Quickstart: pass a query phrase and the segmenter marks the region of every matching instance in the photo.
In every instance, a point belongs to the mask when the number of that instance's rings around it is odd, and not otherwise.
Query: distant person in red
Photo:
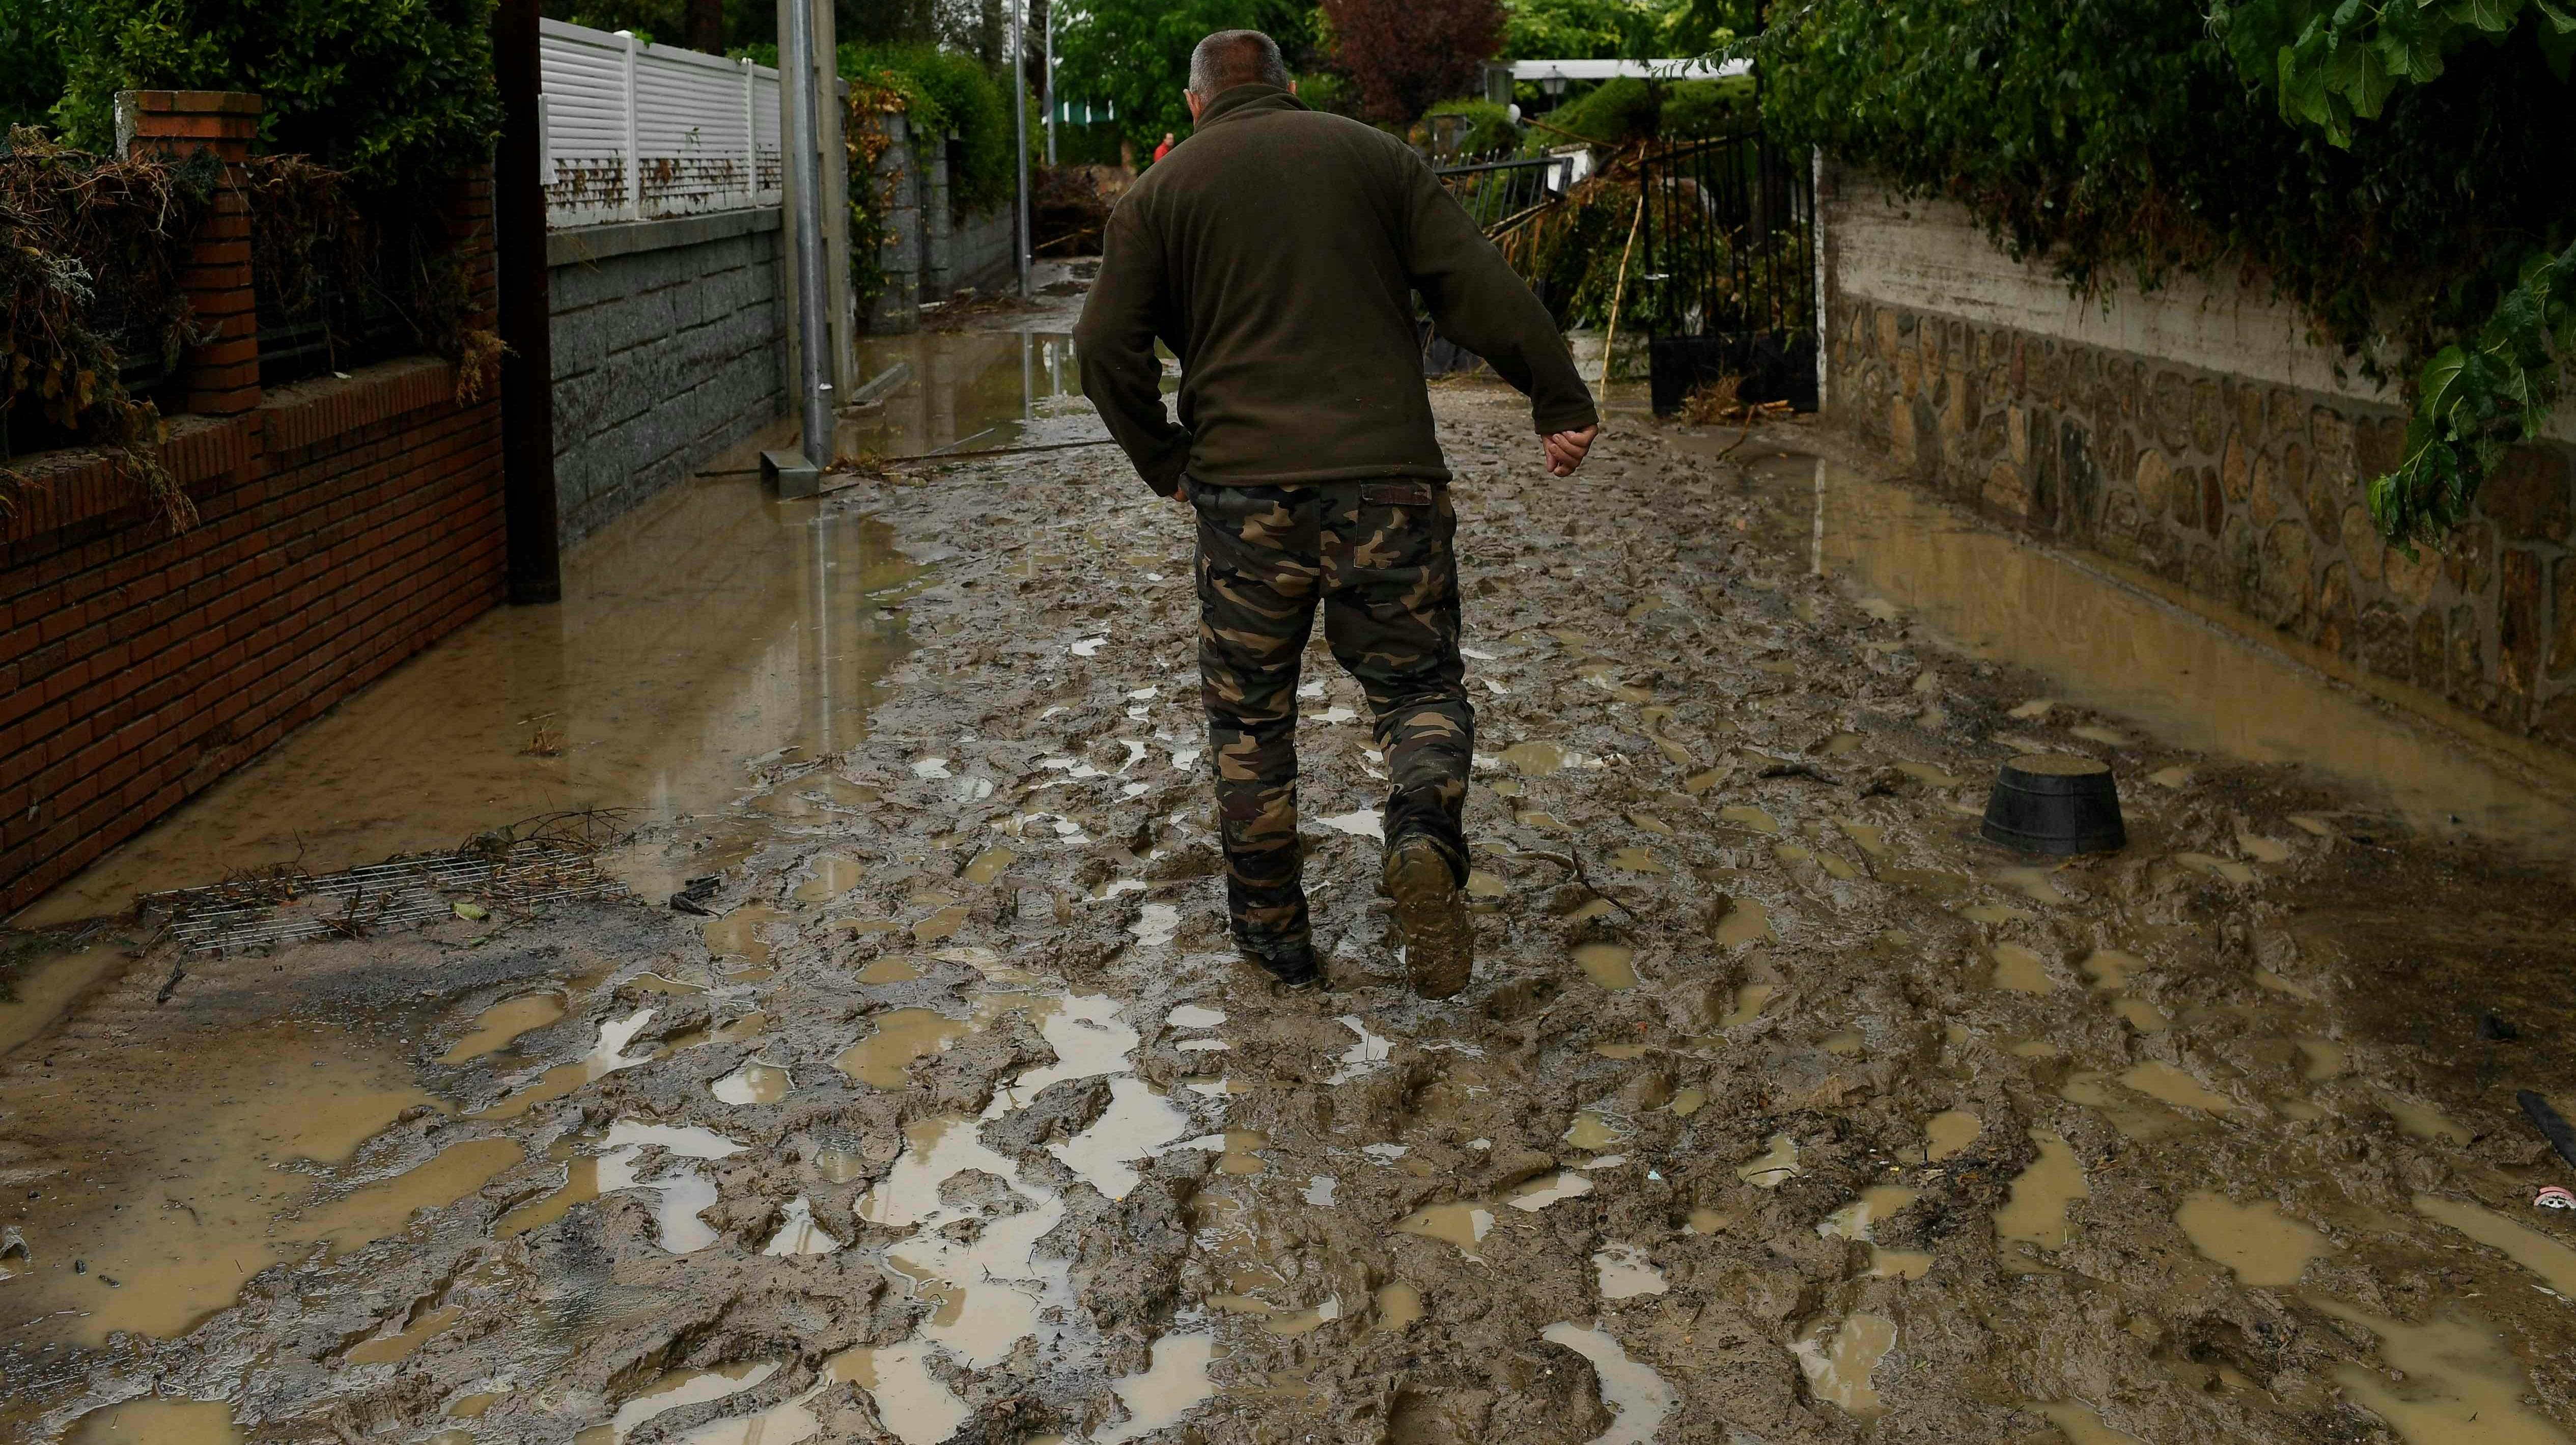
[[[1152,160],[1157,163],[1161,162],[1174,147],[1176,143],[1174,133],[1167,131],[1161,142],[1155,149],[1152,155]]]

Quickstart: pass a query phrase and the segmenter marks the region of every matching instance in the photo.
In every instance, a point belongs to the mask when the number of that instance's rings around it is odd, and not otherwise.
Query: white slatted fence
[[[549,226],[559,228],[781,204],[780,77],[773,69],[547,19],[540,22],[541,100]]]

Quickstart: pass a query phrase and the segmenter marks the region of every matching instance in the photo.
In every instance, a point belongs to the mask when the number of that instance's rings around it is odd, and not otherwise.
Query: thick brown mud
[[[2540,1441],[2576,1439],[2576,1228],[2530,1200],[2570,1176],[2516,1111],[2515,1089],[2570,1096],[2568,890],[2545,786],[2140,598],[2012,572],[2013,544],[1815,461],[1720,463],[1699,439],[1624,425],[1575,479],[1546,478],[1515,398],[1454,384],[1436,394],[1459,500],[1480,785],[1469,802],[1481,960],[1469,991],[1442,1005],[1409,997],[1374,887],[1380,767],[1355,686],[1312,652],[1301,741],[1308,875],[1331,991],[1283,995],[1228,954],[1196,696],[1189,522],[1101,448],[998,459],[828,498],[797,525],[856,532],[901,593],[811,591],[835,627],[867,620],[911,649],[879,655],[849,730],[750,728],[695,750],[734,772],[645,817],[628,853],[670,876],[719,875],[707,920],[633,900],[186,961],[137,926],[96,927],[20,971],[61,1013],[0,1063],[0,1431],[24,1440],[934,1441]],[[2132,842],[2111,857],[2033,861],[1977,842],[1975,819],[1999,763],[2032,750],[2100,757],[2119,776]],[[1082,439],[1097,423],[1025,401],[1017,336],[994,342],[1012,443]],[[818,643],[778,667],[788,697],[845,654]],[[2058,617],[2054,652],[2015,616]]]

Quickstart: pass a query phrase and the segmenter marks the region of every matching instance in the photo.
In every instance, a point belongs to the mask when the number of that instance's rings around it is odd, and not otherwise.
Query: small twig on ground
[[[1591,894],[1618,909],[1632,923],[1640,921],[1637,914],[1619,899],[1607,892],[1591,881],[1577,851],[1570,847],[1565,853],[1543,852],[1525,852],[1513,854],[1515,858],[1550,862],[1567,869],[1573,881]]]
[[[498,861],[520,842],[535,842],[585,856],[618,846],[632,832],[627,825],[632,810],[613,808],[587,808],[535,815],[471,837],[457,847],[458,854]]]

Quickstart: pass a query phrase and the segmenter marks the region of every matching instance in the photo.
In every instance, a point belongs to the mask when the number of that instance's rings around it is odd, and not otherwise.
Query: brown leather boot
[[[1401,839],[1387,854],[1382,876],[1382,890],[1392,901],[1404,940],[1407,974],[1416,992],[1427,999],[1443,999],[1457,994],[1470,981],[1475,937],[1466,897],[1444,852],[1430,839],[1418,835]]]

